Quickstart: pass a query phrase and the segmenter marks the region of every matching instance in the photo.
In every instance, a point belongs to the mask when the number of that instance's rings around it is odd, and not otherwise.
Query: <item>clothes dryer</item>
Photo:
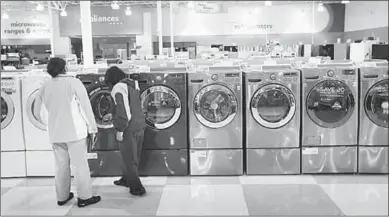
[[[85,86],[89,96],[98,129],[96,145],[88,144],[88,159],[91,172],[91,176],[118,176],[122,175],[122,164],[118,144],[116,140],[116,132],[113,125],[112,114],[114,106],[114,102],[111,96],[111,88],[104,83],[105,76],[103,73],[107,69],[95,69],[97,73],[89,74],[78,74],[76,77],[80,79]]]
[[[35,74],[32,73],[22,78],[22,90],[23,122],[23,128],[25,136],[26,154],[26,160],[27,176],[54,176],[55,172],[54,167],[54,155],[52,150],[52,146],[49,141],[49,136],[47,130],[47,110],[43,108],[40,113],[41,117],[34,116],[34,104],[39,90],[45,82],[51,79],[49,75],[41,73]]]
[[[320,64],[318,67],[302,69],[303,77],[302,131],[302,173],[357,173],[357,154],[358,108],[358,76],[357,69],[351,64],[347,63]]]
[[[243,170],[242,111],[242,74],[239,67],[212,67],[206,72],[196,72],[188,74],[189,85],[188,88],[189,116],[190,154],[190,173],[193,175],[243,175]]]
[[[389,79],[388,62],[382,62],[380,63],[374,63],[370,66],[365,66],[360,68],[360,99],[361,105],[359,135],[359,173],[388,173],[388,130],[389,124],[388,120],[389,110]]]
[[[186,68],[178,67],[160,67],[151,65],[150,72],[145,72],[131,75],[132,78],[138,81],[141,93],[141,98],[142,108],[145,114],[147,127],[145,131],[143,150],[139,170],[140,175],[146,176],[157,175],[188,175],[188,139],[187,90],[187,79]]]
[[[1,177],[26,177],[25,144],[23,131],[21,97],[21,77],[15,73],[8,74],[2,72],[1,79]]]
[[[247,174],[300,174],[300,99],[301,95],[300,90],[300,71],[292,69],[291,65],[276,65],[272,66],[263,66],[258,68],[254,66],[245,74],[246,98],[245,104],[246,110],[246,148],[246,166]]]

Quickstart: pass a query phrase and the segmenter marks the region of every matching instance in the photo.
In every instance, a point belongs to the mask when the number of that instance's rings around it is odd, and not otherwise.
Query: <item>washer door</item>
[[[251,100],[250,106],[251,112],[255,120],[262,126],[267,128],[274,129],[282,127],[289,123],[292,119],[295,113],[296,109],[296,101],[294,96],[290,89],[282,85],[278,84],[268,84],[258,89],[254,94]]]
[[[141,105],[146,117],[146,121],[147,125],[153,128],[160,130],[166,129],[172,127],[179,119],[181,115],[181,111],[182,107],[179,97],[174,90],[165,86],[157,85],[149,88],[144,91],[141,95]]]
[[[107,88],[98,87],[89,92],[89,96],[92,108],[95,118],[97,127],[101,129],[104,129],[113,128],[113,110],[115,105],[109,89]]]
[[[34,114],[34,107],[36,98],[39,91],[39,89],[37,89],[29,96],[27,101],[26,112],[29,119],[32,124],[39,129],[44,130],[42,131],[47,131],[47,123],[44,122],[47,121],[47,117],[45,115],[44,117],[43,106],[40,113],[41,115],[41,117],[36,117]]]
[[[364,105],[365,111],[370,120],[378,126],[388,128],[389,106],[389,81],[387,78],[386,80],[382,80],[373,85],[368,91],[365,97],[364,101]]]
[[[198,92],[194,100],[194,111],[195,115],[200,122],[204,125],[210,128],[220,128],[225,126],[232,122],[235,117],[237,113],[238,108],[237,99],[234,93],[230,89],[223,85],[217,84],[212,84],[204,87]]]
[[[5,129],[12,121],[12,118],[13,120],[15,110],[14,105],[11,98],[10,98],[8,94],[2,91],[1,92],[1,130]]]
[[[308,115],[313,122],[319,126],[326,128],[336,128],[346,123],[350,118],[354,110],[355,106],[355,98],[350,88],[344,82],[336,80],[326,80],[319,83],[312,88],[307,97],[306,102],[306,108]]]

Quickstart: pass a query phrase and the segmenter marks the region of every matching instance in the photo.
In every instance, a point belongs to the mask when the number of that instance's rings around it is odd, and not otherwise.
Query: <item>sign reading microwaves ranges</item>
[[[10,19],[1,19],[1,38],[4,39],[10,38],[15,39],[34,38],[50,38],[51,31],[49,25],[49,16],[44,14],[31,14],[27,16],[23,13],[24,14],[10,13]]]

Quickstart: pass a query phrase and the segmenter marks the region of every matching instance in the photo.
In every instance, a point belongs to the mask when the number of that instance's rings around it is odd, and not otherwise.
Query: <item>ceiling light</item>
[[[36,8],[37,11],[44,11],[44,6],[40,3],[39,3]]]
[[[132,12],[131,7],[127,7],[127,8],[125,12],[125,13],[127,16],[131,16],[132,14]]]
[[[272,5],[272,1],[265,1],[265,6],[271,6]]]
[[[67,11],[66,10],[62,10],[60,13],[60,16],[66,17],[67,15]]]
[[[5,12],[2,16],[2,19],[9,19],[9,15],[6,13]]]
[[[193,1],[189,1],[188,4],[188,8],[190,9],[194,9],[195,6]]]
[[[342,4],[346,4],[350,3],[350,1],[341,1]]]
[[[120,8],[120,7],[117,1],[115,1],[111,4],[111,8],[114,10],[119,10]]]
[[[318,8],[317,7],[318,12],[324,12],[325,8],[324,9],[323,3],[319,3]]]

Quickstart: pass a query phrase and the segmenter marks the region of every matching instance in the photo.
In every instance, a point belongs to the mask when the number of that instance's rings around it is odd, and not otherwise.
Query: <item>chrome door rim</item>
[[[389,127],[381,124],[378,124],[375,119],[374,121],[373,119],[375,113],[373,111],[369,111],[367,108],[368,102],[367,103],[369,94],[373,96],[376,94],[370,94],[373,90],[372,89],[377,85],[382,82],[388,82],[388,79],[383,79],[373,84],[368,90],[365,95],[364,102],[364,108],[366,115],[369,119],[370,121],[376,125],[382,127],[387,128]],[[388,124],[388,123],[389,122],[385,123]]]
[[[195,97],[193,102],[194,106],[194,113],[199,122],[207,127],[215,129],[220,128],[226,126],[232,122],[237,114],[238,110],[238,107],[237,98],[233,91],[231,90],[227,87],[221,84],[210,84],[206,86],[205,86],[199,90]],[[204,118],[198,108],[200,108],[200,101],[206,92],[210,91],[211,90],[219,90],[223,91],[229,95],[229,99],[235,111],[231,112],[225,120],[215,123],[209,121]]]
[[[7,114],[5,119],[1,123],[1,130],[5,129],[12,121],[15,113],[15,107],[13,102],[10,96],[3,91],[1,91],[1,96],[5,102],[8,108]]]
[[[153,123],[150,121],[148,121],[146,116],[146,121],[149,126],[155,128],[159,130],[163,130],[171,127],[175,124],[176,124],[179,119],[181,115],[182,110],[181,105],[181,101],[179,97],[175,91],[168,87],[160,85],[156,85],[148,88],[144,91],[142,92],[141,97],[141,101],[142,109],[144,109],[143,106],[146,99],[152,94],[156,92],[162,92],[172,96],[178,102],[177,105],[179,105],[175,108],[173,116],[167,121],[163,123]],[[148,123],[149,122],[153,124],[152,125]]]
[[[31,123],[39,129],[45,131],[47,131],[47,126],[43,123],[39,122],[35,117],[32,110],[33,109],[32,107],[38,93],[39,89],[36,89],[36,90],[32,92],[28,98],[26,108],[27,117],[28,116]],[[42,108],[43,110],[43,107]],[[41,114],[41,111],[40,112]]]
[[[97,96],[102,93],[109,94],[109,96],[111,96],[111,92],[109,90],[97,88],[95,89],[94,89],[89,93],[90,97],[89,97],[91,104],[92,102],[92,100]],[[96,121],[96,126],[101,129],[109,129],[114,127],[113,122],[111,119],[111,123],[106,124],[102,124],[98,123],[101,121]],[[96,120],[96,115],[95,118]],[[92,106],[93,108],[93,105]]]
[[[295,114],[296,110],[296,104],[295,97],[291,91],[290,90],[290,89],[280,84],[267,84],[257,89],[257,90],[252,97],[251,102],[259,95],[265,92],[270,89],[274,89],[278,88],[282,89],[280,91],[285,95],[290,103],[290,109],[287,115],[279,121],[275,123],[274,123],[267,121],[261,117],[258,113],[258,108],[254,108],[250,102],[250,109],[252,114],[254,118],[261,126],[272,129],[280,128],[288,124],[293,118]]]

